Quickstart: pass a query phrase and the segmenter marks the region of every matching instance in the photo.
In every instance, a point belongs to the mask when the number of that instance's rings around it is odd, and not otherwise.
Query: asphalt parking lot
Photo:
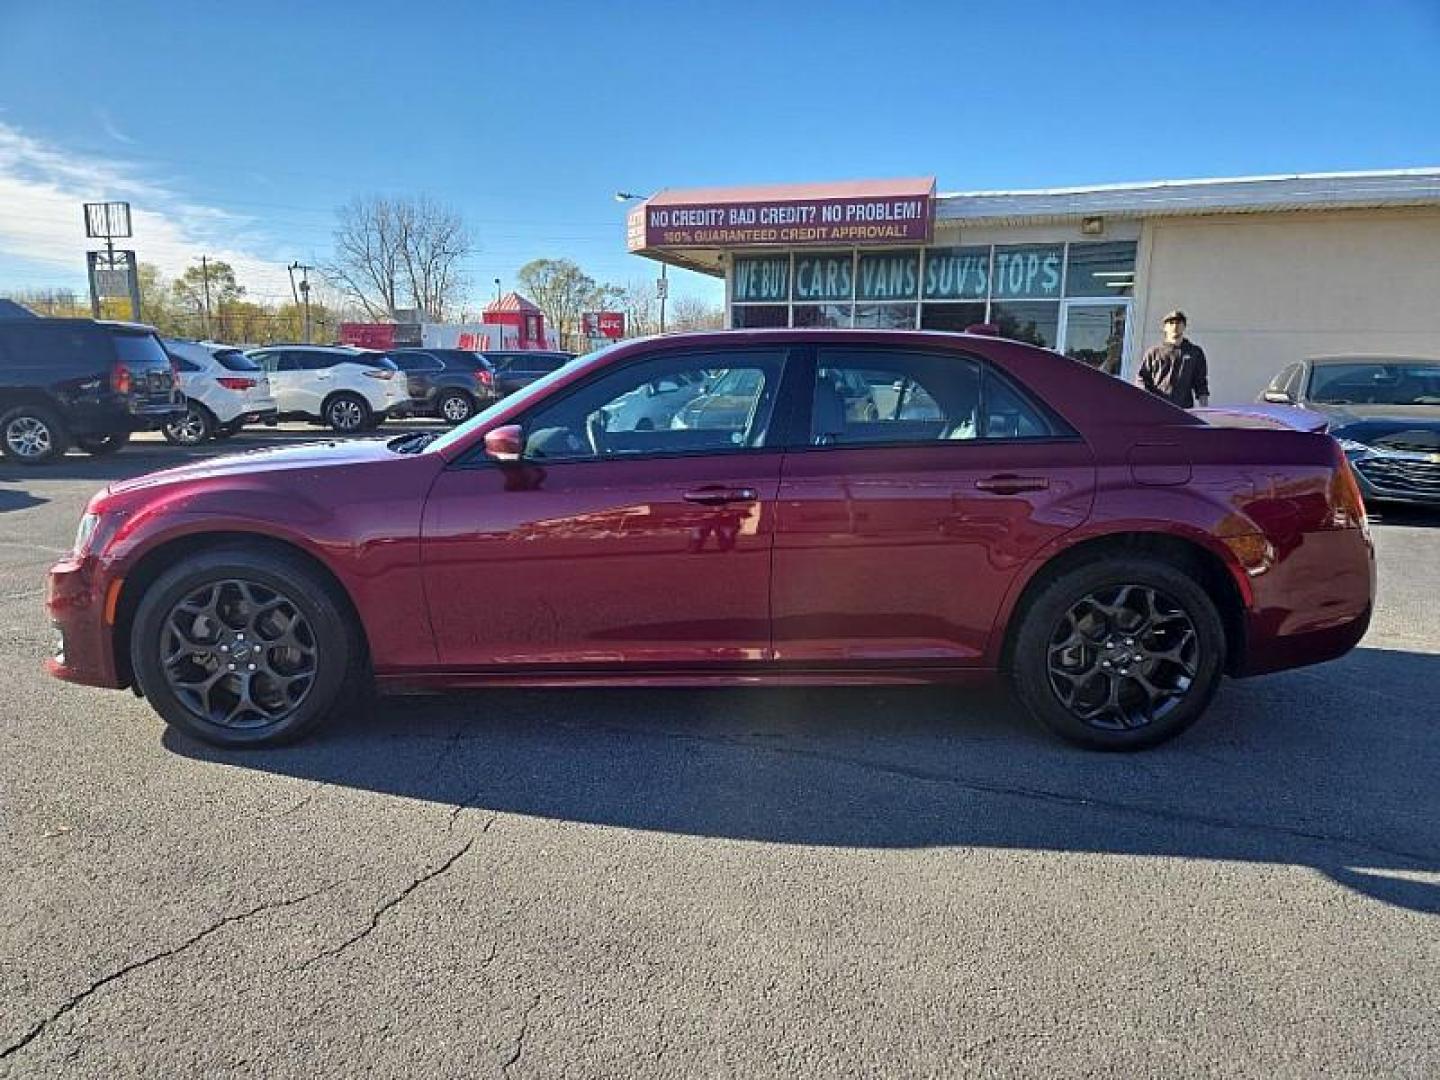
[[[50,681],[39,668],[52,643],[42,603],[44,569],[68,546],[84,501],[104,482],[206,453],[317,436],[299,426],[190,452],[145,439],[108,461],[73,455],[47,470],[0,470],[0,1075],[442,1075],[447,1076],[1438,1075],[1440,1067],[1440,514],[1389,513],[1375,523],[1382,601],[1368,638],[1347,659],[1322,667],[1226,685],[1207,719],[1180,740],[1144,755],[1103,756],[1066,748],[1038,732],[1006,697],[922,690],[541,692],[499,689],[466,697],[394,699],[293,749],[224,753],[170,736],[141,700]]]

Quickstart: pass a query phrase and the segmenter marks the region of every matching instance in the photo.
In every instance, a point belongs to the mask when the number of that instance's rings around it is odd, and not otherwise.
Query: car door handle
[[[732,488],[726,487],[706,487],[686,492],[682,497],[687,501],[704,505],[722,505],[734,502],[746,502],[755,501],[758,497],[755,489],[747,487]]]
[[[1005,495],[1048,489],[1049,480],[1043,477],[1025,476],[1010,474],[1001,474],[976,480],[975,487],[980,490]]]

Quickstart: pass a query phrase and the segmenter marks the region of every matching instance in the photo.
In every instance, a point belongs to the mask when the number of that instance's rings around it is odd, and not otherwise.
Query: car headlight
[[[100,514],[92,512],[86,512],[82,517],[78,525],[73,546],[73,550],[76,555],[82,555],[86,553],[88,546],[94,535],[100,522]]]

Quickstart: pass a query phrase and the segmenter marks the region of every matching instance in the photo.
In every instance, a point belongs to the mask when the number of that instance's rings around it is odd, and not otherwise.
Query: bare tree
[[[599,307],[607,291],[571,260],[536,259],[523,265],[517,273],[517,279],[527,294],[543,311],[550,327],[558,336],[563,346],[582,347],[580,317],[584,311]]]
[[[399,308],[413,306],[430,319],[442,322],[448,309],[462,302],[465,290],[457,264],[474,250],[469,234],[459,214],[427,197],[397,198],[376,196],[356,199],[338,210],[334,260],[324,267],[324,273],[339,290],[362,307],[370,318],[395,318]]]
[[[722,307],[711,303],[698,297],[686,296],[677,298],[671,302],[669,316],[667,320],[667,330],[675,331],[713,329],[722,329],[725,324],[725,315]]]
[[[625,287],[616,290],[615,295],[620,308],[626,314],[627,334],[631,336],[646,336],[658,332],[658,298],[654,281],[647,279],[631,280]]]

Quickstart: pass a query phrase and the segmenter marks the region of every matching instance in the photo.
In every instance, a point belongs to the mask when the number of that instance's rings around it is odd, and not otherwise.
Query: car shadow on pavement
[[[1440,655],[1363,648],[1326,667],[1226,684],[1207,717],[1180,739],[1149,752],[1127,755],[1088,753],[1057,742],[1037,729],[1007,695],[934,689],[487,691],[460,697],[385,699],[368,714],[345,718],[293,748],[245,752],[220,751],[167,732],[166,746],[189,757],[488,814],[516,814],[588,824],[746,841],[870,849],[949,846],[1304,865],[1381,902],[1440,914],[1440,727],[1429,696],[1440,675]]]

